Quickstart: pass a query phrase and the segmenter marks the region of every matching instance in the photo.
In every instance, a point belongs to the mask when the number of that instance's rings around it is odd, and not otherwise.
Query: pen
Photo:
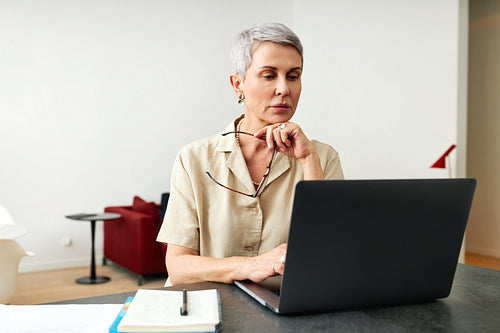
[[[187,304],[187,290],[185,289],[182,290],[183,294],[183,301],[181,309],[180,307],[180,312],[181,316],[185,316],[188,315]]]

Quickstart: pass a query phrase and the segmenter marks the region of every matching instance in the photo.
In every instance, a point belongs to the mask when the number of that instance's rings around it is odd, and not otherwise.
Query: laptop
[[[450,293],[476,184],[476,179],[415,179],[411,180],[353,180],[301,181],[296,185],[287,250],[286,262],[279,295],[251,281],[236,281],[235,284],[274,312],[280,314],[319,312],[426,301],[447,297]]]

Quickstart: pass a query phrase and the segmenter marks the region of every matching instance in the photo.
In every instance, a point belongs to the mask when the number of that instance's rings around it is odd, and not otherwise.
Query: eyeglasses
[[[270,172],[272,163],[276,152],[276,143],[274,146],[273,152],[265,173],[256,190],[254,194],[250,194],[238,191],[222,184],[213,178],[211,174],[207,171],[206,172],[210,179],[220,186],[231,191],[247,196],[252,198],[256,198],[259,194]],[[253,134],[247,132],[237,131],[229,131],[231,132],[222,133],[222,137],[230,134],[243,134],[253,136]]]

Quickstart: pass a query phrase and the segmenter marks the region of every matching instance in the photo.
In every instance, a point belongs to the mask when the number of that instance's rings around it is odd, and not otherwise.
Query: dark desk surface
[[[353,332],[494,332],[500,332],[500,271],[459,264],[450,296],[446,299],[417,304],[315,314],[295,316],[279,316],[266,309],[233,285],[214,283],[201,283],[167,288],[173,290],[187,289],[192,290],[217,288],[222,294],[222,319],[224,332],[320,332],[324,331]],[[51,304],[123,303],[128,296],[133,296],[135,292],[117,294],[64,301]]]

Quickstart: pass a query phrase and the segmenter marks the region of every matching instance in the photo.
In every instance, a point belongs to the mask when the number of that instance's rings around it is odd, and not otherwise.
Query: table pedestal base
[[[95,253],[95,229],[96,221],[100,220],[104,221],[121,218],[121,214],[106,213],[102,214],[85,214],[69,215],[65,217],[80,221],[91,221],[91,256],[90,275],[86,277],[77,278],[76,283],[83,284],[98,284],[105,283],[111,280],[111,278],[104,276],[96,276]]]
[[[104,276],[96,276],[95,278],[89,277],[82,277],[77,279],[76,282],[80,284],[96,284],[105,283],[111,280],[111,278]]]

